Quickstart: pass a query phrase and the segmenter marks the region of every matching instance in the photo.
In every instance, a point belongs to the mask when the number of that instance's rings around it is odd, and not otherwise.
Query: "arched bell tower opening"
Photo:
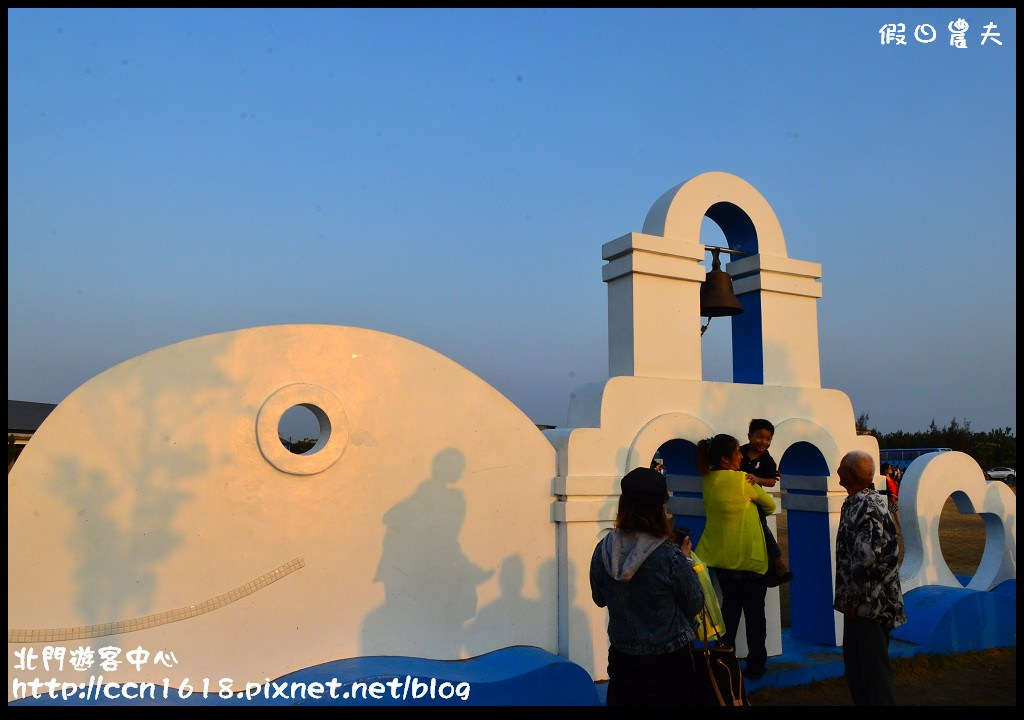
[[[736,316],[719,318],[715,321],[728,326],[727,338],[729,362],[721,363],[728,368],[728,375],[720,379],[714,370],[705,371],[704,380],[759,384],[764,382],[764,349],[760,293],[746,291],[741,299],[737,294],[737,299],[744,311]],[[759,255],[758,228],[745,210],[733,202],[719,201],[708,208],[702,221],[701,242],[706,246],[728,248],[730,263],[723,268],[734,278],[756,274],[756,270],[737,270],[732,261]],[[701,350],[714,356],[716,339],[720,346],[727,341],[714,337],[709,339],[704,336]],[[713,238],[721,242],[709,242]]]
[[[711,318],[701,318],[701,322],[706,323],[707,328],[701,336],[702,379],[706,381],[719,382],[733,382],[733,318],[727,316]],[[719,224],[706,214],[701,222],[700,243],[706,246],[721,247],[729,247],[729,242]],[[712,269],[712,260],[709,253],[701,262],[706,273]],[[722,255],[722,270],[728,271],[728,262],[732,256]]]
[[[650,208],[641,233],[630,233],[604,244],[602,276],[608,287],[609,349],[609,375],[696,380],[720,379],[737,383],[820,388],[816,300],[821,297],[821,265],[789,258],[779,222],[765,198],[746,182],[725,172],[705,173],[667,191]],[[731,260],[723,263],[743,312],[720,324],[731,325],[731,372],[724,370],[725,360],[704,375],[700,287],[706,280],[709,244],[703,235],[720,236],[726,241],[717,246],[730,254]]]

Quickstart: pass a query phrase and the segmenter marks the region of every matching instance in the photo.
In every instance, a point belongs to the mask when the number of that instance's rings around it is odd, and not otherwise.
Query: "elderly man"
[[[853,451],[844,456],[838,469],[840,483],[849,494],[842,506],[836,541],[835,609],[844,615],[843,653],[846,679],[855,705],[895,705],[895,700],[888,651],[890,632],[906,620],[897,566],[899,548],[894,524],[882,496],[874,490],[875,465],[872,457],[865,452]]]

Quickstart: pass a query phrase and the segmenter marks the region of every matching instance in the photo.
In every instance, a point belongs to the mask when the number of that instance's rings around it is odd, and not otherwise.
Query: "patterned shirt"
[[[898,573],[898,543],[893,521],[886,508],[885,500],[871,486],[846,498],[842,506],[836,541],[836,565],[834,609],[842,612],[846,606],[856,605],[857,616],[875,620],[889,631],[907,622]]]

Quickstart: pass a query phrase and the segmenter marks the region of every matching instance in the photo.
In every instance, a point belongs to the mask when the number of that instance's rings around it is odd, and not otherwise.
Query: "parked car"
[[[1009,484],[1015,484],[1015,469],[1007,467],[994,467],[986,471],[986,475],[989,480],[1001,480]]]

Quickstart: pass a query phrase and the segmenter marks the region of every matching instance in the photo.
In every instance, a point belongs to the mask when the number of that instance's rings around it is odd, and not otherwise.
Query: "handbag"
[[[711,647],[705,633],[700,648],[691,643],[690,649],[693,661],[700,704],[707,706],[749,706],[743,681],[743,675],[734,647],[720,644]],[[705,604],[697,620],[698,628],[708,628],[707,608]]]

